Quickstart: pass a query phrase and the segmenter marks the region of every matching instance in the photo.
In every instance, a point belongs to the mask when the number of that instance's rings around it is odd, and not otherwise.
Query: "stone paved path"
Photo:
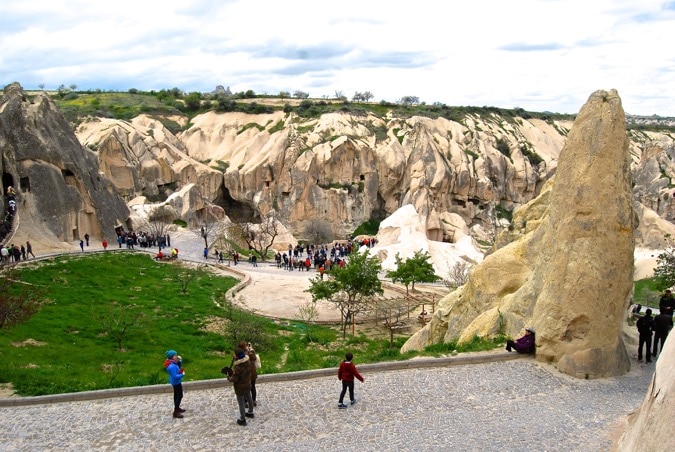
[[[618,421],[641,404],[654,368],[634,362],[632,371],[624,377],[590,381],[571,379],[529,359],[515,361],[436,368],[365,373],[366,383],[356,383],[357,403],[343,411],[336,407],[340,388],[337,378],[329,377],[259,384],[256,416],[245,428],[236,424],[236,403],[232,388],[186,391],[183,405],[188,410],[184,419],[173,419],[171,394],[146,395],[89,401],[0,408],[0,451],[68,450],[80,451],[91,450],[254,450],[277,451],[356,450],[360,451],[401,450],[519,451],[532,450],[565,451],[607,451],[612,443],[611,435]]]

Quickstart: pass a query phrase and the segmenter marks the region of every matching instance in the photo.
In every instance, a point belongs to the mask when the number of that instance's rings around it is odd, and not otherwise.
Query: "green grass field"
[[[147,254],[128,252],[110,252],[83,256],[63,256],[23,266],[20,272],[20,281],[43,291],[44,305],[36,315],[14,328],[0,330],[0,357],[3,363],[0,383],[11,383],[17,395],[29,396],[167,383],[167,375],[163,367],[165,350],[174,349],[182,355],[187,381],[222,378],[220,368],[231,363],[231,354],[237,339],[253,340],[263,364],[262,374],[336,367],[347,351],[352,351],[359,363],[408,359],[416,354],[401,355],[398,351],[408,337],[398,336],[392,349],[385,331],[377,337],[367,337],[363,334],[342,339],[338,327],[308,324],[294,320],[274,320],[240,311],[224,300],[224,293],[238,282],[234,278],[218,276],[206,268],[186,270],[171,264],[154,262]],[[460,347],[455,344],[435,346],[417,355],[438,356],[456,351],[488,350],[500,344],[500,340],[477,340]],[[122,335],[122,348],[115,336],[124,324],[138,316],[139,320]],[[177,273],[195,272],[184,294]]]

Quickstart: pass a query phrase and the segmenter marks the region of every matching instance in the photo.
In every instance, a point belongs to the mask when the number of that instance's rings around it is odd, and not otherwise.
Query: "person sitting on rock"
[[[528,353],[533,353],[535,350],[535,332],[532,327],[525,327],[525,335],[515,341],[511,340],[507,340],[506,351],[511,352],[514,348],[516,352],[525,354]]]

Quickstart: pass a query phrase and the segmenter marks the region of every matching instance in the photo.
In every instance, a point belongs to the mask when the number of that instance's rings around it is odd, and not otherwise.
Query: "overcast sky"
[[[675,1],[641,0],[408,0],[345,0],[330,2],[315,0],[87,0],[2,0],[0,7],[0,82],[3,86],[16,80],[26,89],[49,89],[76,84],[78,89],[127,90],[131,88],[146,90],[177,87],[185,91],[211,92],[218,85],[229,86],[233,92],[251,90],[263,94],[302,90],[314,97],[333,97],[338,90],[351,99],[355,91],[371,91],[375,99],[393,102],[404,96],[417,96],[426,103],[440,102],[449,105],[491,106],[576,114],[594,90],[617,88],[627,114],[675,116]]]

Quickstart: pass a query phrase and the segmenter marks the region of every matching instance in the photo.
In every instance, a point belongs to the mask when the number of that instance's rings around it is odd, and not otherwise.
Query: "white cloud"
[[[209,91],[219,84],[230,86],[235,91],[275,92],[300,89],[318,97],[340,90],[350,97],[354,91],[370,90],[378,100],[394,101],[404,95],[414,95],[429,103],[437,101],[452,105],[481,105],[575,113],[594,90],[617,88],[628,113],[675,115],[675,45],[675,3],[655,0],[521,0],[517,2],[478,0],[467,2],[348,0],[328,5],[306,0],[211,1],[203,0],[32,1],[4,0],[0,20],[0,83],[20,82],[25,88],[34,89],[42,82],[48,87],[74,83],[82,89],[158,89],[176,86],[187,91]]]

